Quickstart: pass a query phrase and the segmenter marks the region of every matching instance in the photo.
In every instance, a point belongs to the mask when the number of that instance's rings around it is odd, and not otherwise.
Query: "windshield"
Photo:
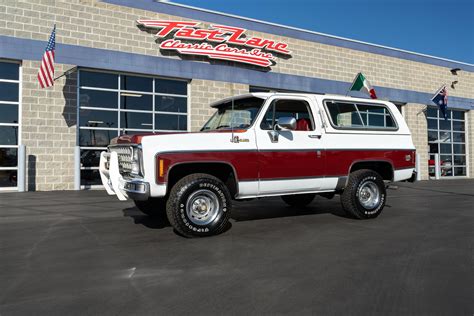
[[[264,102],[264,99],[253,97],[252,97],[235,100],[234,101],[232,106],[232,100],[218,105],[216,112],[204,126],[201,130],[204,131],[209,130],[228,129],[232,128],[245,129],[250,127],[253,123]]]

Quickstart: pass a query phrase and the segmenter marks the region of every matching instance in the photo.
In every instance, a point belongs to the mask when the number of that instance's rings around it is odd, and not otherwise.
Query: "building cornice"
[[[294,27],[263,21],[220,12],[175,3],[166,1],[144,0],[102,0],[102,2],[154,12],[172,15],[190,19],[235,26],[255,31],[324,44],[334,46],[340,47],[412,61],[444,67],[451,69],[455,68],[459,68],[465,71],[474,72],[474,65],[467,63],[390,47],[326,34]]]

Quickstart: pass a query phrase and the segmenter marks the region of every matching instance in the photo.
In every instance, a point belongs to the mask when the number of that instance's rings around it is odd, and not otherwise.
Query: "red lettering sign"
[[[245,34],[246,30],[241,28],[219,25],[211,25],[208,29],[196,27],[201,23],[193,21],[189,22],[156,20],[137,20],[138,25],[148,28],[158,29],[155,36],[162,39],[172,36],[173,38],[167,39],[160,43],[160,49],[169,50],[177,50],[180,54],[191,55],[199,55],[206,56],[212,59],[217,59],[233,61],[265,67],[271,66],[276,59],[273,53],[285,55],[291,55],[287,43],[256,37],[245,38]],[[183,40],[194,41],[191,43],[181,42]],[[202,43],[194,43],[199,40]],[[214,43],[218,45],[210,45]]]

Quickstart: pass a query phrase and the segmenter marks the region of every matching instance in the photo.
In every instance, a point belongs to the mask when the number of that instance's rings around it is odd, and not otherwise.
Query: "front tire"
[[[376,218],[383,210],[386,200],[386,193],[384,181],[378,173],[372,170],[366,169],[358,170],[350,174],[347,186],[346,187],[341,195],[341,204],[346,213],[358,219],[367,219]]]
[[[178,233],[186,237],[201,237],[215,235],[221,233],[226,229],[230,217],[231,207],[231,197],[228,189],[222,181],[211,175],[199,173],[189,175],[183,178],[176,183],[171,190],[169,198],[166,207],[167,215],[171,224]]]
[[[304,207],[310,204],[314,199],[316,195],[317,194],[300,194],[296,195],[287,195],[281,196],[282,200],[287,204],[290,206],[295,207]]]

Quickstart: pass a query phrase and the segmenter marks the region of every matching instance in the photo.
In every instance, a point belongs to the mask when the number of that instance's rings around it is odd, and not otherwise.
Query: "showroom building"
[[[345,95],[357,73],[362,72],[376,88],[378,98],[394,102],[403,114],[412,132],[420,163],[421,179],[434,177],[433,159],[439,153],[440,178],[474,177],[474,65],[361,42],[294,28],[171,3],[151,0],[103,0],[57,1],[8,1],[0,4],[0,190],[22,190],[24,177],[27,190],[66,190],[92,188],[100,184],[98,172],[98,155],[116,135],[160,131],[197,131],[213,113],[209,104],[219,99],[233,95],[258,91],[287,91]],[[41,89],[37,77],[44,51],[54,24],[56,24],[56,79],[53,87]],[[444,119],[430,100],[436,90],[447,83],[449,98],[448,119]],[[350,92],[354,96],[366,96],[358,92]]]

